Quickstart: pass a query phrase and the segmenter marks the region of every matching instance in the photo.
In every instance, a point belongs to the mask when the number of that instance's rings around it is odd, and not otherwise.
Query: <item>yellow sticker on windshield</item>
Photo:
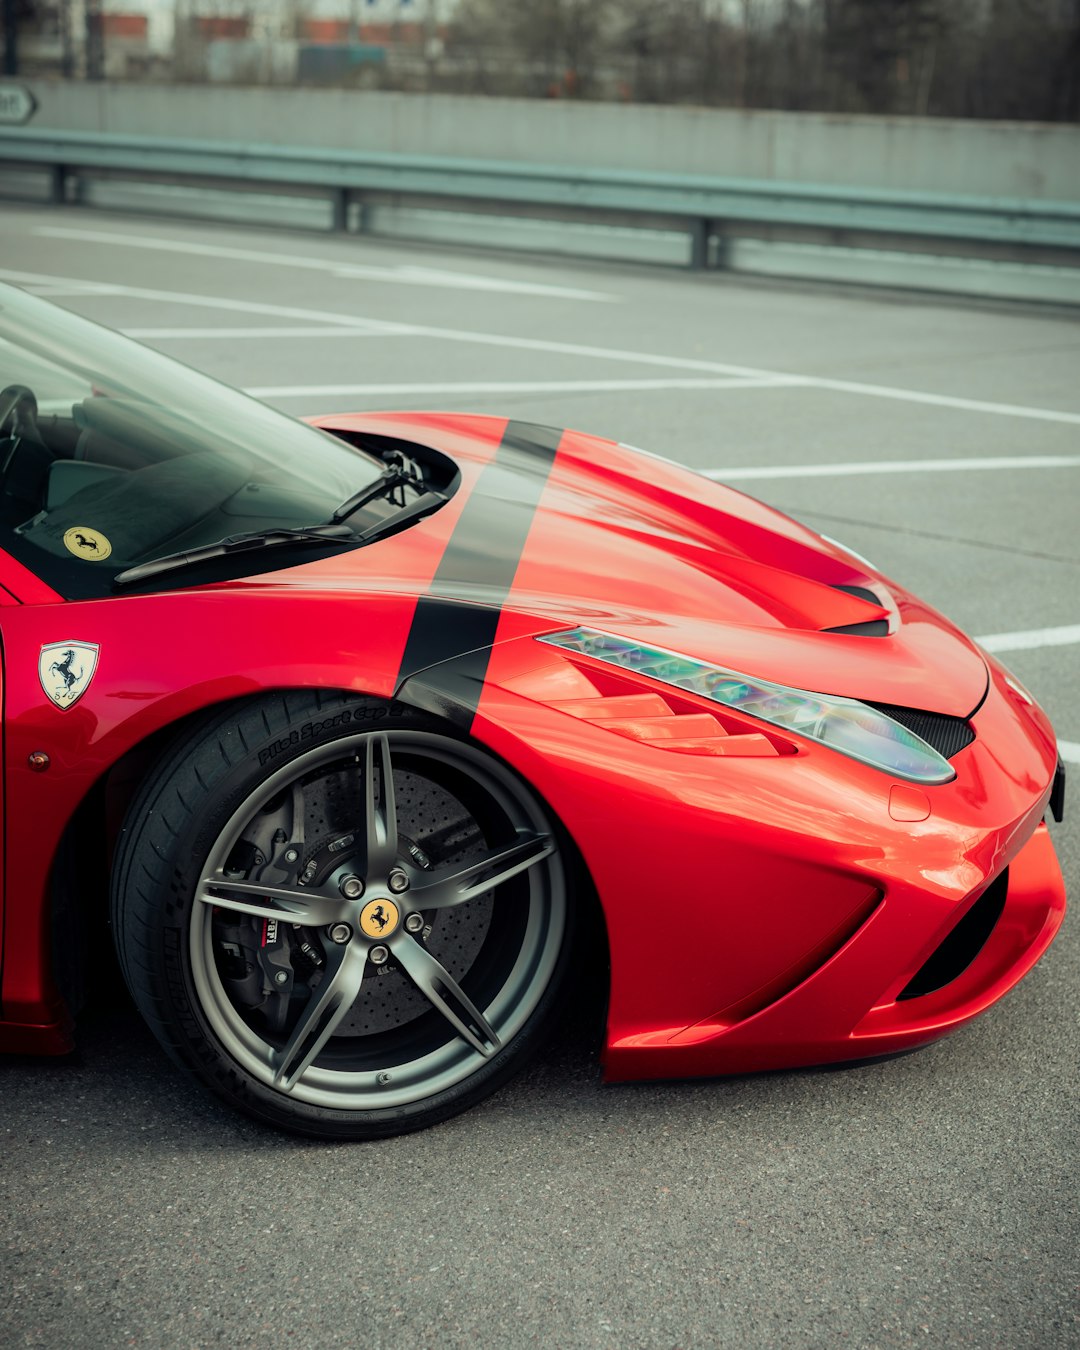
[[[63,543],[72,554],[81,559],[91,561],[101,561],[106,559],[112,554],[112,545],[108,538],[102,533],[87,526],[77,526],[68,529],[63,536]]]

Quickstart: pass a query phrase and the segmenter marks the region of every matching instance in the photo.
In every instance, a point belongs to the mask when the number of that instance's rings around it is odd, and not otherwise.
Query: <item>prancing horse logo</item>
[[[63,543],[66,549],[76,557],[86,561],[104,561],[110,557],[113,551],[111,542],[105,534],[86,524],[69,527],[63,534]]]
[[[75,655],[74,649],[69,649],[65,652],[63,661],[52,663],[49,668],[50,672],[59,676],[62,680],[66,691],[70,691],[79,679],[81,672],[74,669]]]
[[[390,935],[397,927],[400,917],[400,910],[390,899],[373,899],[366,904],[361,911],[359,921],[362,932],[369,938],[375,939]]]
[[[95,672],[98,660],[99,649],[96,644],[72,640],[43,645],[39,654],[39,681],[45,694],[58,708],[65,709],[70,707],[87,691]]]

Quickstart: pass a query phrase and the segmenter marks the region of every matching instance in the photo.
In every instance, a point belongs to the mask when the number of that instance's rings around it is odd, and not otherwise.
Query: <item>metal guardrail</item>
[[[53,200],[68,200],[67,181],[84,170],[114,171],[127,175],[215,180],[221,184],[276,184],[325,190],[334,202],[334,227],[346,229],[349,204],[370,194],[436,198],[662,218],[684,222],[691,237],[691,267],[707,266],[710,236],[721,238],[733,223],[820,229],[832,232],[960,241],[1009,249],[1080,250],[1080,203],[920,194],[786,182],[516,163],[492,160],[335,151],[256,144],[72,132],[0,129],[0,163],[44,166],[51,170]]]

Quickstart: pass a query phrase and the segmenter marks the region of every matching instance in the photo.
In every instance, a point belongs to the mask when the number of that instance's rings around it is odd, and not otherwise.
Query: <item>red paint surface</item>
[[[504,609],[472,733],[534,784],[572,837],[593,879],[606,919],[612,963],[606,1070],[610,1078],[722,1073],[866,1057],[930,1041],[988,1007],[1026,972],[1053,938],[1064,909],[1064,887],[1042,819],[1057,759],[1050,725],[950,623],[898,587],[762,504],[668,464],[636,458],[611,443],[568,433],[562,442]],[[51,979],[46,938],[48,873],[60,836],[87,793],[125,752],[184,715],[226,700],[281,688],[341,689],[390,696],[419,596],[428,589],[455,525],[505,427],[496,419],[404,414],[333,419],[335,424],[424,440],[458,460],[463,486],[446,507],[406,532],[349,554],[215,587],[65,604],[10,559],[0,558],[6,725],[7,859],[0,1045],[9,1049],[62,1050],[70,1031]],[[533,641],[534,634],[586,623],[799,687],[969,716],[978,738],[954,759],[955,781],[926,789],[927,818],[896,820],[890,776],[812,743]],[[964,975],[936,994],[897,1003],[897,995],[982,890],[1008,864],[1011,872],[1005,911],[989,942]],[[74,707],[61,712],[44,697],[36,676],[39,647],[60,640],[95,641],[102,651],[93,684]],[[821,633],[821,628],[887,616],[891,635],[877,639]],[[832,589],[838,585],[869,586],[880,594],[879,606]],[[26,755],[40,749],[52,758],[48,773],[31,773]],[[672,915],[656,941],[657,911]]]

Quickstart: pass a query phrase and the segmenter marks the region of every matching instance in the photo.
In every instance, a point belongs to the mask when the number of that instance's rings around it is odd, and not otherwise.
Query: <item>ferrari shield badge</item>
[[[58,708],[65,709],[75,704],[90,685],[97,666],[99,649],[97,644],[75,641],[68,641],[42,645],[39,658],[39,680],[46,695]]]

